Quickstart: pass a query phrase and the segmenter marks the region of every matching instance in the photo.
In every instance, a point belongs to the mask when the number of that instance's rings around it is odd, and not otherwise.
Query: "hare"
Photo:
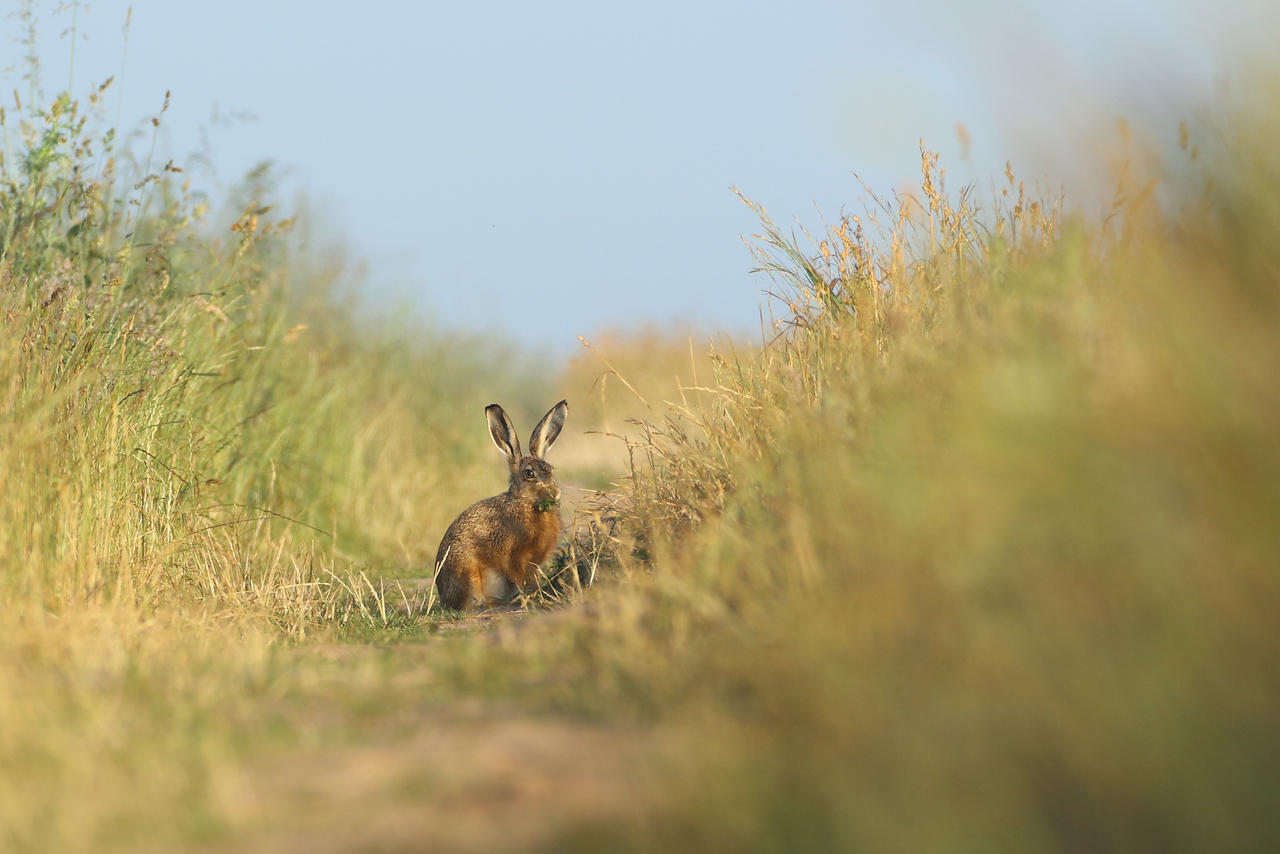
[[[531,432],[528,455],[523,455],[513,424],[500,405],[492,404],[485,408],[489,431],[496,446],[506,455],[510,471],[509,487],[504,493],[476,502],[461,513],[446,530],[436,557],[436,585],[443,605],[460,610],[472,606],[490,606],[510,601],[518,591],[529,589],[535,580],[536,569],[553,551],[562,533],[559,506],[560,491],[551,466],[543,458],[560,433],[567,414],[568,402],[563,400],[552,407]]]

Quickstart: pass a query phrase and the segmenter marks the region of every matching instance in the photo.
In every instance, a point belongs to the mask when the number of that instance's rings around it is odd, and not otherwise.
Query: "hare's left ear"
[[[539,458],[544,458],[545,454],[556,440],[562,429],[567,414],[568,402],[563,400],[554,406],[548,412],[539,422],[532,432],[529,445],[530,454]]]

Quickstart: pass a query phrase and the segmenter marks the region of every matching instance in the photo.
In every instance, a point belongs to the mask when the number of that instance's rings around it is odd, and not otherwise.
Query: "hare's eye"
[[[535,475],[534,470],[531,468],[527,468],[524,473],[526,480],[535,480]]]

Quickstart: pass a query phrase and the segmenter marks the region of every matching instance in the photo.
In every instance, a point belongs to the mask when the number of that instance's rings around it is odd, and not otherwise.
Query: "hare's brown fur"
[[[541,457],[558,435],[568,405],[562,402],[546,414],[531,436],[529,455],[522,455],[509,420],[496,404],[487,408],[493,440],[508,458],[510,477],[508,491],[475,503],[461,513],[446,530],[436,557],[437,587],[444,606],[459,609],[474,605],[487,606],[505,602],[534,585],[538,566],[549,557],[560,539],[559,489],[551,466]]]
[[[539,511],[533,502],[508,493],[489,498],[472,505],[452,523],[446,533],[436,560],[440,567],[439,592],[443,603],[450,608],[462,608],[472,603],[490,605],[511,599],[517,590],[527,590],[536,581],[536,569],[553,551],[561,535],[561,520],[557,508]]]

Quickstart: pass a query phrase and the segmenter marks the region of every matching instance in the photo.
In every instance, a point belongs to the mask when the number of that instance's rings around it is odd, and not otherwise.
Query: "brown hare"
[[[524,455],[511,421],[498,403],[485,407],[489,431],[496,446],[507,456],[510,473],[507,492],[476,502],[461,513],[446,530],[436,557],[436,584],[442,604],[458,610],[472,606],[490,606],[511,601],[519,591],[528,590],[534,583],[538,566],[549,556],[561,537],[560,491],[545,455],[560,433],[567,414],[567,400],[552,407],[531,432],[528,455]]]

